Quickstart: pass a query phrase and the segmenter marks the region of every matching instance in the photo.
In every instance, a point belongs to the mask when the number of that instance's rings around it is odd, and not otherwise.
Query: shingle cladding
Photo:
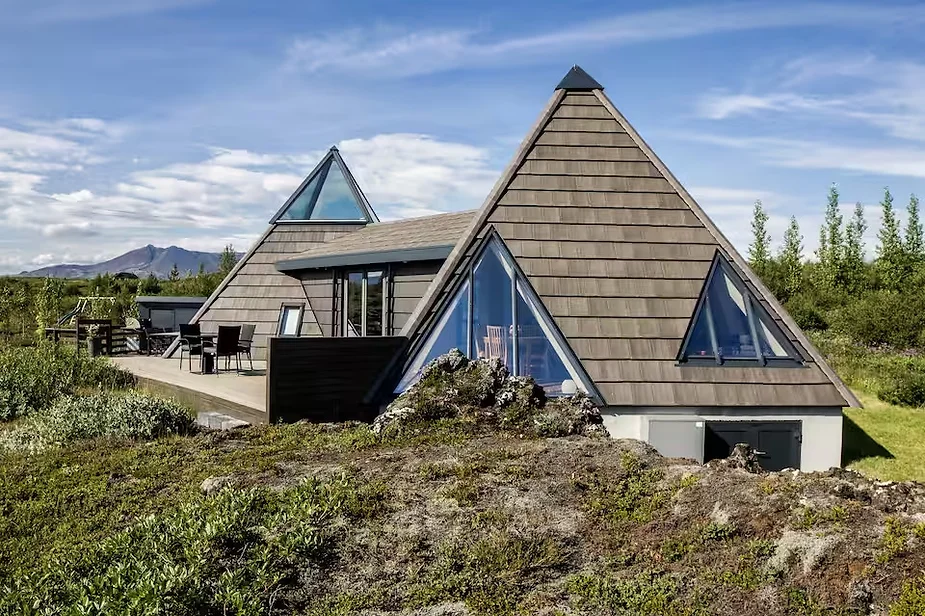
[[[369,224],[353,233],[322,245],[317,245],[290,257],[276,259],[283,265],[288,261],[302,260],[326,256],[338,256],[404,249],[422,248],[455,244],[476,212],[470,211],[447,213],[415,218]]]
[[[485,205],[455,251],[406,331],[415,341],[432,323],[444,292],[472,252],[471,247],[491,225],[503,239],[609,406],[670,407],[756,406],[761,407],[839,407],[858,403],[822,359],[715,227],[601,92],[558,92],[544,115]],[[804,368],[677,366],[676,357],[716,250],[731,260],[734,268],[806,359]]]
[[[301,335],[321,335],[321,328],[299,279],[278,271],[275,265],[277,261],[290,257],[346,234],[362,229],[362,225],[348,224],[287,223],[272,225],[265,234],[242,259],[239,265],[222,284],[193,322],[199,322],[204,332],[216,332],[219,325],[236,325],[251,323],[255,325],[254,358],[265,358],[268,337],[276,334],[280,309],[283,304],[299,303],[305,305]]]

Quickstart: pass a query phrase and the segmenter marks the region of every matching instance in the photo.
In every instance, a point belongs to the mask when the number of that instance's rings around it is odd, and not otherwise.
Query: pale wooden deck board
[[[260,374],[236,374],[232,372],[218,374],[220,375],[189,373],[185,359],[183,370],[178,369],[179,358],[164,359],[160,357],[136,356],[118,356],[111,359],[114,363],[138,377],[155,381],[201,393],[252,409],[257,413],[266,414],[266,387],[265,364],[261,362],[254,362],[255,371]],[[243,367],[250,367],[245,360]],[[194,358],[194,370],[198,358]]]

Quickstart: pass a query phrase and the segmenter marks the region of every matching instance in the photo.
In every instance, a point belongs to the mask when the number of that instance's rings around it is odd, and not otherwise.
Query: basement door
[[[775,471],[787,468],[800,469],[801,421],[744,422],[740,421],[707,421],[706,426],[704,448],[704,461],[727,457],[737,443],[748,443],[755,451],[763,469]]]

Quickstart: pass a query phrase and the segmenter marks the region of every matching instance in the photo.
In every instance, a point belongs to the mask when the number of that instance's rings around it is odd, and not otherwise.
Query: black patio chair
[[[241,367],[238,351],[241,326],[219,326],[215,346],[207,346],[203,348],[203,354],[214,356],[214,366],[215,374],[219,375],[219,364],[218,359],[224,357],[226,361],[226,370],[229,368],[230,358],[235,357],[237,366],[236,371],[240,373]]]
[[[184,352],[186,352],[190,371],[192,372],[192,356],[196,355],[201,357],[205,346],[201,336],[201,329],[199,324],[179,324],[179,339],[181,352],[179,368],[182,370],[182,361]]]
[[[256,327],[254,324],[242,324],[238,345],[238,353],[239,355],[243,354],[248,358],[251,370],[253,371],[253,363],[251,353],[251,348]]]

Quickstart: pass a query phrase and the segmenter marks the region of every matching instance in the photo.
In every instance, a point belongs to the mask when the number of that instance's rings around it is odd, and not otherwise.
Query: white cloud
[[[925,178],[925,148],[905,147],[878,147],[861,144],[834,144],[818,141],[787,139],[772,137],[741,137],[701,134],[679,134],[675,137],[736,149],[747,150],[749,155],[772,165],[785,168],[839,170],[857,173]]]
[[[730,94],[720,91],[714,91],[704,96],[698,101],[697,108],[700,116],[715,120],[721,120],[740,115],[755,114],[761,112],[768,112],[801,111],[819,113],[845,112],[850,104],[842,100],[828,100],[790,93],[779,93],[760,96],[751,94]]]
[[[887,136],[900,139],[925,141],[925,64],[902,60],[882,60],[870,55],[857,56],[809,56],[786,63],[768,75],[765,91],[761,92],[755,85],[743,92],[713,91],[701,97],[695,108],[703,118],[722,120],[743,115],[776,114],[780,117],[854,125],[861,124],[881,130]]]
[[[539,57],[557,57],[571,50],[608,47],[694,37],[720,33],[788,27],[847,27],[868,28],[874,25],[911,27],[925,22],[925,7],[902,5],[875,5],[815,3],[781,6],[758,3],[737,3],[645,11],[576,24],[564,24],[553,31],[518,37],[508,37],[491,30],[453,29],[406,32],[386,29],[340,31],[298,39],[289,47],[287,65],[291,69],[312,72],[324,70],[352,71],[372,75],[405,75],[424,74],[466,66],[480,66],[530,61]]]
[[[478,207],[497,178],[499,172],[488,164],[488,152],[482,149],[468,145],[442,141],[421,134],[389,134],[376,136],[370,139],[354,139],[341,142],[339,147],[367,196],[382,218],[398,218]]]
[[[68,118],[51,121],[33,120],[25,120],[23,124],[41,134],[69,139],[97,139],[101,138],[120,139],[127,133],[128,127],[118,123],[107,122],[101,119],[84,117],[85,118]]]
[[[18,238],[13,246],[0,245],[0,270],[17,271],[31,267],[32,254],[55,255],[49,262],[75,261],[86,262],[107,258],[148,243],[180,245],[190,249],[219,250],[228,242],[243,250],[263,231],[270,217],[324,155],[324,150],[287,154],[265,153],[211,147],[203,160],[134,171],[93,189],[77,186],[61,192],[42,192],[45,175],[0,170],[0,225]],[[415,134],[385,134],[366,139],[348,139],[337,145],[377,212],[385,219],[477,207],[499,173],[489,165],[487,152],[475,147]]]
[[[92,192],[86,189],[82,189],[71,193],[60,193],[51,195],[52,198],[59,201],[70,202],[83,202],[91,200],[94,196]]]

